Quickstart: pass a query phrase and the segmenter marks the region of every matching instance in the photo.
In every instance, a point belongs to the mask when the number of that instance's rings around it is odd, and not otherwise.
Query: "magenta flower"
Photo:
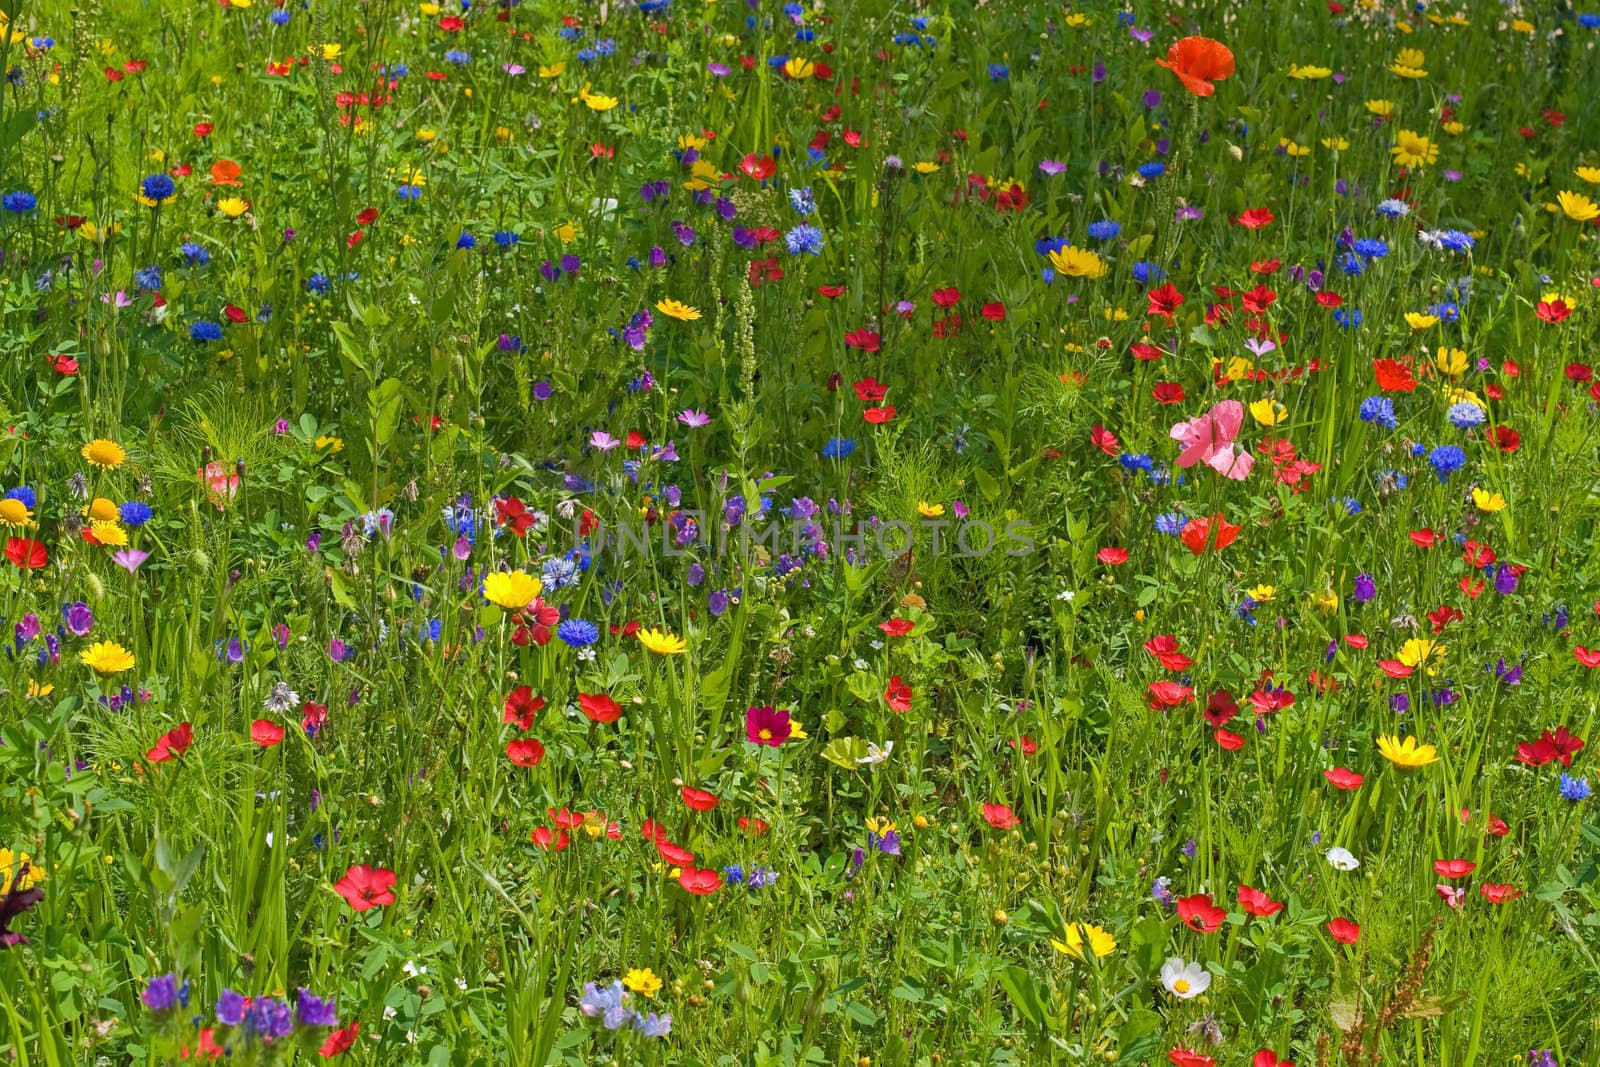
[[[589,442],[590,446],[602,452],[607,452],[617,447],[622,442],[603,430],[596,430],[591,435]]]
[[[678,415],[678,420],[690,428],[701,428],[710,424],[711,418],[707,413],[693,409],[686,409]]]
[[[748,741],[753,744],[778,748],[790,737],[792,728],[789,712],[782,710],[776,710],[770,706],[752,706],[747,709],[746,722]]]
[[[129,547],[122,549],[113,555],[112,559],[118,565],[124,568],[130,575],[134,574],[148,557],[149,553],[136,548]]]

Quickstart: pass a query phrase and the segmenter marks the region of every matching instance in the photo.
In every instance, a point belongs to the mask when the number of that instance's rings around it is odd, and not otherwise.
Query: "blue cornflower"
[[[1428,455],[1428,461],[1434,469],[1441,483],[1445,482],[1450,474],[1462,468],[1466,462],[1466,453],[1460,448],[1453,445],[1435,447]]]
[[[191,242],[185,242],[179,248],[180,254],[184,257],[186,265],[192,267],[199,267],[206,266],[210,260],[209,252],[204,246]]]
[[[330,279],[322,273],[313,273],[305,283],[307,291],[319,294],[327,293],[331,285]]]
[[[787,250],[792,255],[804,253],[815,256],[820,254],[823,241],[823,233],[818,227],[808,224],[802,224],[789,231],[785,236]]]
[[[993,81],[1000,81],[1008,79],[1009,75],[1009,68],[1003,64],[990,64],[987,69],[989,77]]]
[[[20,486],[5,492],[4,498],[22,502],[30,510],[36,507],[38,502],[37,493],[29,486]]]
[[[1469,401],[1462,401],[1451,405],[1447,413],[1447,419],[1455,428],[1463,430],[1470,430],[1482,425],[1486,420],[1485,412],[1480,406]]]
[[[458,65],[462,65],[468,63],[471,57],[469,53],[458,49],[451,49],[444,54],[445,60]]]
[[[848,458],[856,449],[856,442],[850,438],[842,437],[834,437],[825,443],[821,451],[821,457],[829,459],[841,459]]]
[[[583,648],[596,642],[599,637],[598,627],[593,623],[586,620],[573,618],[562,621],[557,627],[557,637],[572,648]]]
[[[1166,276],[1164,269],[1158,264],[1148,261],[1137,261],[1131,268],[1130,273],[1134,280],[1143,286],[1162,282]]]
[[[400,185],[397,189],[397,196],[401,199],[409,201],[413,201],[419,199],[422,195],[422,191],[420,187],[410,183]]]
[[[1181,513],[1174,512],[1161,514],[1156,517],[1154,525],[1157,532],[1170,536],[1177,536],[1181,534],[1188,520],[1186,516]]]
[[[16,214],[23,214],[36,210],[37,200],[33,193],[22,191],[14,191],[5,194],[0,200],[0,207],[9,212]]]
[[[816,206],[812,189],[808,186],[790,190],[788,196],[789,201],[793,209],[802,216],[808,216],[815,211]]]
[[[1120,224],[1111,220],[1102,220],[1089,224],[1086,231],[1089,237],[1099,240],[1108,240],[1113,239],[1119,235],[1121,230]]]
[[[463,231],[459,237],[455,246],[457,249],[470,250],[476,247],[476,238],[469,232]]]
[[[1339,260],[1339,266],[1346,275],[1353,276],[1360,276],[1366,269],[1362,260],[1352,252],[1342,254]]]
[[[1352,244],[1352,250],[1361,257],[1370,259],[1383,258],[1388,254],[1389,250],[1386,242],[1381,239],[1371,238],[1356,239]]]
[[[291,19],[291,14],[286,8],[275,8],[269,17],[271,22],[275,25],[280,26],[287,25]]]
[[[136,286],[141,289],[149,291],[158,291],[162,284],[162,277],[158,266],[151,266],[134,271],[133,278]]]
[[[1140,165],[1137,169],[1137,173],[1143,178],[1148,180],[1157,178],[1161,176],[1165,173],[1166,168],[1165,164],[1153,161]]]
[[[1378,205],[1377,210],[1380,215],[1389,218],[1403,218],[1410,214],[1410,206],[1403,201],[1395,199],[1386,199]]]
[[[150,520],[153,514],[152,509],[142,501],[129,501],[119,506],[119,520],[125,525],[136,528],[142,526]]]
[[[518,244],[520,240],[520,235],[512,231],[496,231],[493,235],[493,240],[496,245],[502,248],[510,248]]]
[[[161,204],[175,197],[175,184],[172,178],[165,173],[146,176],[141,183],[141,192],[146,199]]]
[[[203,343],[221,340],[224,332],[218,323],[202,320],[192,324],[190,328],[190,336],[192,340]]]
[[[1387,429],[1395,429],[1397,424],[1393,400],[1383,396],[1369,396],[1362,401],[1359,410],[1359,416],[1363,421],[1380,425]]]
[[[1124,452],[1119,457],[1119,463],[1128,471],[1140,470],[1149,472],[1154,466],[1153,459],[1147,454]]]
[[[1559,787],[1561,796],[1571,802],[1576,803],[1589,797],[1592,791],[1587,779],[1562,774]]]
[[[1334,314],[1334,321],[1344,329],[1358,328],[1362,325],[1363,318],[1362,314],[1358,309],[1348,308],[1338,308]]]
[[[579,579],[577,565],[572,559],[565,557],[554,557],[545,561],[542,567],[541,577],[546,590],[553,592],[577,584]]]

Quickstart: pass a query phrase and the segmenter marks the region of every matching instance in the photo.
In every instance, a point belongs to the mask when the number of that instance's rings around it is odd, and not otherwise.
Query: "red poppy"
[[[1168,1051],[1169,1061],[1176,1067],[1214,1067],[1218,1061],[1201,1053],[1180,1047],[1176,1047]]]
[[[1488,901],[1495,904],[1503,904],[1516,899],[1522,895],[1522,890],[1510,884],[1485,883],[1480,885],[1480,894]]]
[[[73,376],[79,371],[79,362],[64,354],[58,354],[51,357],[53,370],[64,376]]]
[[[1573,648],[1573,653],[1576,659],[1586,668],[1593,668],[1600,667],[1600,648],[1592,650],[1580,645]]]
[[[1173,635],[1158,635],[1145,642],[1143,646],[1144,650],[1156,658],[1165,670],[1181,671],[1186,670],[1194,664],[1194,660],[1178,651],[1177,638]]]
[[[1193,688],[1171,681],[1164,680],[1152,683],[1148,686],[1150,706],[1154,709],[1168,709],[1193,701]]]
[[[323,1058],[334,1058],[347,1051],[353,1047],[360,1033],[360,1025],[358,1021],[353,1021],[346,1026],[332,1032],[325,1040],[319,1049],[319,1055]]]
[[[941,309],[948,309],[956,305],[960,300],[961,294],[959,289],[955,287],[947,287],[940,289],[934,290],[931,297],[934,304]]]
[[[1373,359],[1373,366],[1378,387],[1382,392],[1412,392],[1416,389],[1417,381],[1410,368],[1397,360],[1386,358]]]
[[[1331,309],[1340,307],[1344,301],[1341,295],[1332,292],[1324,291],[1316,294],[1315,300],[1320,306]]]
[[[1272,1051],[1268,1049],[1262,1049],[1255,1054],[1251,1062],[1251,1067],[1294,1067],[1292,1061],[1281,1059]]]
[[[1178,899],[1176,906],[1177,915],[1184,924],[1197,932],[1212,933],[1219,929],[1228,914],[1225,909],[1214,904],[1209,894],[1200,893]]]
[[[1269,687],[1252,692],[1249,701],[1258,716],[1273,713],[1293,706],[1295,700],[1294,695],[1285,688],[1273,688]]]
[[[1223,690],[1217,690],[1208,695],[1205,709],[1202,713],[1207,722],[1214,727],[1223,727],[1238,714],[1238,706],[1229,693]]]
[[[686,867],[680,873],[679,883],[682,888],[695,895],[706,896],[716,892],[723,884],[721,874],[714,870]]]
[[[716,795],[704,790],[689,786],[684,786],[681,791],[682,799],[686,806],[695,811],[704,812],[714,809],[720,801]]]
[[[1282,902],[1273,901],[1266,892],[1241,884],[1238,890],[1238,902],[1242,909],[1248,913],[1260,917],[1269,917],[1283,910],[1285,906]]]
[[[903,713],[911,709],[913,697],[913,688],[905,683],[899,675],[894,675],[890,679],[883,698],[892,710]]]
[[[1097,560],[1104,565],[1112,566],[1124,564],[1130,556],[1124,548],[1113,546],[1109,546],[1099,550],[1096,555]]]
[[[1165,354],[1162,349],[1146,342],[1138,342],[1131,345],[1129,350],[1138,361],[1155,361]]]
[[[1269,275],[1274,273],[1282,267],[1282,259],[1274,258],[1267,260],[1255,261],[1250,264],[1250,270],[1254,273],[1265,275]]]
[[[877,353],[880,349],[881,338],[879,334],[868,329],[862,328],[845,333],[845,345],[870,353]]]
[[[1225,751],[1237,751],[1245,746],[1246,740],[1244,736],[1222,728],[1213,731],[1213,737],[1217,744]]]
[[[192,744],[193,732],[191,724],[187,721],[160,737],[155,745],[146,752],[146,758],[153,763],[162,763],[183,756]]]
[[[1369,645],[1369,640],[1366,636],[1359,634],[1348,634],[1343,639],[1348,646],[1355,649],[1362,650],[1366,649]]]
[[[1215,81],[1225,80],[1233,75],[1235,68],[1234,53],[1219,41],[1201,36],[1189,36],[1181,39],[1171,45],[1165,58],[1156,60],[1157,64],[1172,71],[1188,91],[1197,96],[1206,97],[1213,95]]]
[[[737,821],[738,829],[756,836],[763,836],[770,831],[770,825],[763,819],[745,816],[740,816]]]
[[[1038,743],[1028,735],[1023,735],[1019,738],[1010,738],[1007,743],[1009,747],[1019,751],[1025,756],[1033,756],[1038,750]]]
[[[655,842],[658,853],[666,863],[681,867],[693,863],[696,857],[694,853],[664,838]]]
[[[1251,230],[1260,230],[1275,221],[1275,217],[1270,210],[1263,208],[1255,208],[1243,212],[1238,218],[1239,225]]]
[[[1099,425],[1094,425],[1091,430],[1091,442],[1102,451],[1113,457],[1120,454],[1120,443],[1116,437]]]
[[[1184,402],[1186,395],[1184,389],[1180,384],[1171,382],[1159,382],[1152,389],[1152,396],[1158,404],[1176,404]]]
[[[982,808],[982,815],[985,821],[995,828],[1001,830],[1008,830],[1013,829],[1021,825],[1020,820],[1008,805],[993,803],[983,803]]]
[[[1508,426],[1500,425],[1485,429],[1486,436],[1492,445],[1501,451],[1509,453],[1517,451],[1520,447],[1520,434],[1514,429]]]
[[[1464,877],[1472,873],[1477,865],[1469,860],[1459,859],[1435,860],[1433,864],[1433,870],[1441,877],[1448,879],[1456,879]]]
[[[910,633],[915,625],[913,621],[899,617],[893,617],[888,620],[879,624],[879,629],[889,637],[903,637]]]
[[[253,722],[251,728],[251,737],[253,742],[264,749],[274,747],[282,742],[285,736],[285,729],[280,725],[269,720],[261,719]]]
[[[21,569],[28,570],[41,568],[47,565],[49,560],[48,550],[42,542],[30,538],[8,537],[5,552],[7,559]]]
[[[844,294],[847,290],[847,286],[839,285],[822,285],[817,288],[818,293],[828,299],[835,299]]]
[[[1220,550],[1235,542],[1242,527],[1229,523],[1220,513],[1213,516],[1197,519],[1192,519],[1186,523],[1180,534],[1180,539],[1196,557],[1209,549]]]
[[[980,312],[984,320],[995,322],[1003,321],[1006,317],[1006,308],[1004,304],[999,302],[991,302],[982,305]]]
[[[752,153],[745,155],[740,163],[739,168],[747,177],[764,182],[775,174],[776,168],[776,160],[770,156],[759,157]]]
[[[545,754],[545,746],[535,738],[523,738],[508,742],[505,749],[507,757],[515,764],[522,767],[535,767],[541,762]]]
[[[1186,298],[1174,285],[1168,283],[1147,293],[1147,315],[1164,317],[1170,321],[1175,310],[1184,303]]]
[[[1553,324],[1558,324],[1564,321],[1570,316],[1571,309],[1563,300],[1557,299],[1552,301],[1539,301],[1536,306],[1536,315],[1540,320]]]
[[[1440,542],[1442,535],[1430,529],[1423,529],[1410,532],[1409,536],[1413,543],[1422,548],[1431,548]]]
[[[549,828],[541,826],[532,831],[529,839],[543,851],[563,851],[570,845],[570,837],[565,830],[557,830],[553,831]]]
[[[615,722],[620,718],[621,706],[607,694],[588,694],[580,692],[578,699],[581,710],[592,721],[603,724]]]
[[[1390,659],[1378,660],[1378,667],[1387,675],[1392,678],[1402,679],[1410,676],[1415,669],[1397,660]]]
[[[1364,781],[1364,776],[1351,770],[1341,767],[1322,771],[1327,782],[1342,790],[1354,790],[1360,788]]]
[[[897,411],[896,406],[891,405],[882,407],[868,407],[863,414],[864,419],[870,424],[879,425],[889,422],[894,418]]]
[[[396,901],[392,888],[397,881],[395,871],[385,868],[374,868],[363,864],[350,867],[343,879],[333,885],[334,889],[342,895],[355,912],[365,912],[375,907],[391,905]]]
[[[1275,291],[1263,285],[1258,284],[1255,288],[1241,295],[1241,304],[1246,310],[1255,314],[1264,314],[1278,297]]]
[[[1331,919],[1327,924],[1327,930],[1334,940],[1344,944],[1354,944],[1360,937],[1360,926],[1353,921],[1342,917]]]

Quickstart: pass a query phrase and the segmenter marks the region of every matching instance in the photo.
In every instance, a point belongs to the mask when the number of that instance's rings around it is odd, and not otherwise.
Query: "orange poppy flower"
[[[1222,43],[1206,37],[1190,36],[1179,40],[1170,47],[1166,58],[1155,60],[1158,64],[1172,70],[1187,89],[1196,96],[1209,97],[1214,93],[1213,82],[1227,79],[1233,75],[1235,68],[1234,54]]]
[[[223,159],[213,164],[210,169],[210,174],[213,184],[223,186],[236,186],[241,184],[239,179],[242,169],[239,164],[231,160]]]

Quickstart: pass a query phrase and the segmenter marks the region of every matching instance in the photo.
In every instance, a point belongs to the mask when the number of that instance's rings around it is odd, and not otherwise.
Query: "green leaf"
[[[1147,1009],[1138,1009],[1132,1012],[1117,1034],[1119,1062],[1134,1064],[1141,1063],[1158,1050],[1161,1044],[1163,1024],[1160,1016]]]
[[[1044,1027],[1047,1014],[1045,1002],[1032,976],[1023,967],[1009,966],[1001,970],[998,977],[1000,984],[1023,1017],[1036,1026]]]
[[[846,769],[855,770],[861,766],[859,761],[868,756],[868,742],[864,739],[852,736],[832,739],[822,752],[824,759]]]

